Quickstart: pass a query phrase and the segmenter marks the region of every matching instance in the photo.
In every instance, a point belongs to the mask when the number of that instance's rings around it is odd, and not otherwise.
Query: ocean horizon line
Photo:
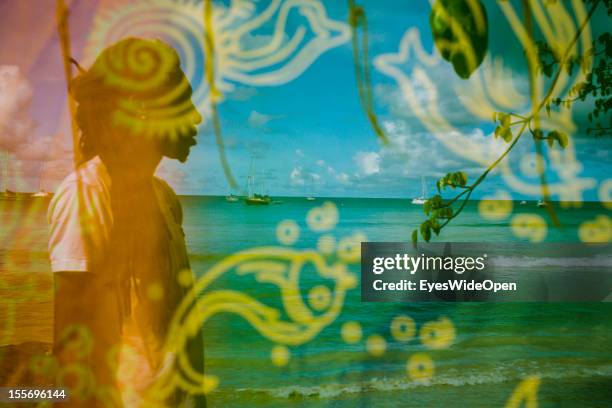
[[[284,199],[288,198],[295,199],[306,199],[312,197],[316,201],[322,199],[365,199],[378,200],[382,199],[389,200],[413,200],[415,197],[374,197],[352,196],[317,196],[303,195],[305,196],[295,195],[287,196],[281,195],[276,196],[269,196],[273,199]],[[521,199],[505,200],[482,198],[468,199],[469,202],[476,202],[485,200],[497,202],[520,202],[524,201],[528,203],[532,202],[537,203],[540,199]],[[176,194],[180,197],[201,197],[224,198],[230,195],[225,194]],[[568,201],[549,200],[547,201],[554,204],[567,203],[604,203],[598,200]],[[236,197],[241,198],[246,197],[243,195],[233,195]],[[605,203],[612,203],[611,201]]]

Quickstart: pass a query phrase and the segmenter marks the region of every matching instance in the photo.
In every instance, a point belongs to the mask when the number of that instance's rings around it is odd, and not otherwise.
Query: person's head
[[[178,55],[170,46],[158,40],[147,40],[127,37],[102,51],[88,71],[83,72],[71,82],[71,92],[77,104],[76,120],[81,132],[80,147],[84,160],[99,155],[105,162],[131,166],[148,163],[157,163],[164,156],[184,162],[187,158],[191,146],[195,145],[196,125],[201,122],[201,117],[191,100],[192,88],[181,69]]]

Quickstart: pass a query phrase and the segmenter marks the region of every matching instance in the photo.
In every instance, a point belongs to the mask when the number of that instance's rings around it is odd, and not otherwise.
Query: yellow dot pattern
[[[293,245],[298,240],[300,232],[300,228],[296,222],[292,220],[285,220],[280,222],[277,226],[276,233],[277,238],[280,243],[286,245]]]
[[[407,364],[407,372],[410,378],[415,381],[423,383],[429,381],[433,377],[435,370],[435,366],[433,361],[430,356],[426,353],[414,353],[409,357]]]
[[[598,192],[598,197],[603,206],[609,210],[612,210],[612,179],[607,179],[601,183]]]
[[[333,202],[327,201],[320,206],[312,208],[307,214],[306,220],[309,227],[312,231],[319,232],[323,232],[328,231],[334,228],[338,222],[339,216],[337,207]]]
[[[290,359],[290,353],[289,349],[285,346],[281,345],[277,345],[272,348],[271,355],[271,360],[274,365],[278,367],[282,367],[287,365]]]
[[[496,221],[498,220],[502,220],[508,217],[512,211],[513,206],[512,197],[506,192],[500,192],[490,197],[486,197],[478,203],[479,212],[484,219]]]
[[[344,341],[349,344],[353,344],[358,343],[361,339],[363,335],[361,326],[358,322],[350,321],[343,324],[341,328],[341,336]]]
[[[375,357],[380,357],[385,353],[387,346],[386,340],[382,336],[377,334],[373,334],[368,337],[366,341],[366,349],[368,353]]]
[[[164,294],[164,290],[161,284],[157,282],[149,285],[147,289],[147,295],[149,299],[154,300],[160,300],[163,298]]]
[[[338,246],[337,253],[339,258],[343,261],[347,263],[355,263],[360,261],[361,255],[361,243],[367,241],[367,237],[361,233],[357,233],[350,236],[341,239]]]
[[[580,225],[578,232],[579,238],[582,242],[593,243],[609,243],[612,239],[612,220],[607,215],[598,215],[595,219],[586,221]]]
[[[525,238],[532,242],[540,242],[544,240],[547,234],[547,226],[546,222],[542,216],[535,214],[517,214],[512,218],[511,227],[512,231],[517,238]]]
[[[331,235],[326,234],[320,237],[317,242],[317,247],[318,251],[325,255],[329,255],[333,253],[336,247],[336,239]]]
[[[449,347],[453,342],[455,338],[455,329],[453,324],[447,317],[443,317],[437,320],[425,323],[421,328],[420,333],[420,339],[422,344],[431,349],[443,349]]]
[[[416,332],[416,325],[413,319],[408,316],[401,315],[394,318],[391,324],[391,328],[390,329],[392,337],[397,341],[406,342],[410,340],[415,336]]]
[[[317,311],[322,311],[326,309],[330,305],[332,298],[332,294],[329,288],[323,285],[319,285],[312,288],[309,293],[309,303],[312,308]]]

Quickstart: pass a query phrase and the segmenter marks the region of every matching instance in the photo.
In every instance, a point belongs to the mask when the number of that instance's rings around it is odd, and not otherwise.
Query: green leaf
[[[439,235],[440,229],[441,231],[441,226],[437,220],[438,219],[432,218],[434,219],[430,219],[430,224],[431,228],[436,235],[436,236]]]
[[[567,147],[568,143],[569,143],[569,139],[568,135],[562,132],[556,131],[558,130],[554,130],[548,133],[547,140],[548,144],[551,148],[553,146],[555,141],[563,148]]]
[[[411,240],[413,244],[413,246],[416,246],[416,244],[418,241],[418,233],[416,229],[412,231]]]
[[[442,198],[441,195],[437,194],[428,200],[431,204],[431,208],[434,209],[440,208],[443,204]]]
[[[452,217],[453,213],[453,209],[450,207],[446,207],[440,210],[441,217],[442,215],[444,218],[448,218]]]
[[[555,140],[556,140],[558,132],[556,131],[552,131],[548,133],[547,138],[546,136],[548,146],[551,147],[553,146]]]
[[[468,177],[466,173],[461,171],[456,173],[458,176],[458,184],[463,187],[466,186],[466,185],[468,181]]]
[[[496,138],[502,133],[503,129],[501,126],[497,126],[494,131],[494,135]]]
[[[510,125],[511,121],[511,117],[509,114],[501,113],[500,112],[499,118],[502,128],[508,128]]]
[[[421,235],[426,242],[430,242],[429,241],[431,237],[431,227],[430,222],[431,221],[427,220],[422,223],[421,222],[420,229]]]
[[[423,205],[423,209],[425,214],[427,215],[431,212],[432,208],[430,200],[427,200]]]
[[[559,143],[559,144],[562,148],[566,148],[569,142],[569,138],[568,135],[560,131],[557,139]]]
[[[421,230],[421,235],[422,233],[423,239],[427,242],[429,242],[431,238],[431,228],[429,224],[427,224],[425,228]]]
[[[509,128],[507,128],[502,132],[501,137],[507,142],[511,142],[513,138],[512,130]]]
[[[454,187],[458,185],[458,177],[457,173],[454,173],[450,174],[450,184],[453,188]]]
[[[480,0],[436,0],[432,7],[429,20],[435,44],[443,59],[452,63],[454,70],[460,78],[467,79],[481,64],[487,52],[488,44],[488,24],[486,11]]]
[[[544,135],[541,129],[535,129],[533,132],[533,134],[534,138],[540,140],[544,138]]]
[[[450,218],[452,215],[452,208],[450,207],[444,207],[434,211],[432,216],[435,216],[435,218],[444,219]]]

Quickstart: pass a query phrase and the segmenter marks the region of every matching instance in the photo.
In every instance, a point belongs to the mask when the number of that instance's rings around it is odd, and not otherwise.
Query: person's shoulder
[[[47,214],[49,226],[49,253],[53,272],[69,271],[92,272],[92,267],[106,250],[110,237],[113,223],[112,210],[109,191],[110,181],[101,160],[90,160],[77,168],[63,180],[50,203]]]
[[[161,197],[165,204],[169,209],[171,211],[174,218],[178,224],[182,224],[182,208],[178,196],[169,184],[164,180],[158,177],[154,177],[154,183],[157,191],[161,193]]]
[[[48,210],[51,211],[56,207],[66,205],[72,202],[77,202],[76,198],[80,196],[83,201],[84,199],[84,204],[94,204],[90,201],[98,201],[100,196],[108,193],[110,180],[103,164],[100,159],[96,157],[84,163],[65,177],[56,190]]]
[[[72,190],[79,185],[85,186],[89,189],[94,188],[106,188],[109,182],[109,178],[103,163],[97,156],[80,165],[73,171],[65,177],[58,187],[57,192],[61,192],[65,190]]]
[[[178,196],[170,185],[164,180],[158,177],[154,177],[154,183],[156,187],[162,194],[165,200],[169,201],[173,205],[178,204],[180,205],[179,201]]]

